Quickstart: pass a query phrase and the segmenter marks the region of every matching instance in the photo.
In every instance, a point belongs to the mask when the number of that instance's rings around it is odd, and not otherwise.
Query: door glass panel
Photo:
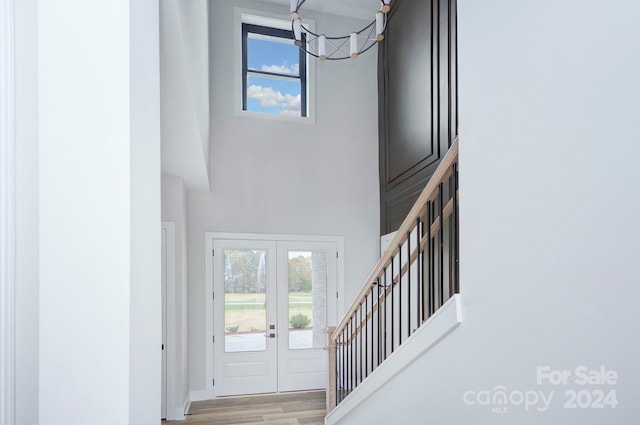
[[[326,336],[327,310],[326,306],[327,270],[327,251],[288,251],[288,289],[289,349],[300,349],[321,348],[326,345]]]
[[[224,289],[225,352],[262,351],[266,350],[266,279],[266,250],[224,249]]]

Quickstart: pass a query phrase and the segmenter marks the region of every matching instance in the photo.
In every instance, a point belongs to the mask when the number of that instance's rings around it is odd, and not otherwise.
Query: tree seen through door
[[[224,288],[225,348],[225,352],[252,351],[264,351],[266,347],[265,335],[267,330],[266,315],[266,250],[224,249]]]
[[[288,251],[288,300],[289,336],[289,349],[323,348],[325,344],[326,312],[327,260],[327,251]]]
[[[258,250],[224,249],[225,352],[252,351],[261,351],[266,349],[265,335],[267,334],[266,309],[266,251]],[[289,349],[324,348],[325,340],[326,316],[327,254],[323,251],[289,251],[287,276]]]

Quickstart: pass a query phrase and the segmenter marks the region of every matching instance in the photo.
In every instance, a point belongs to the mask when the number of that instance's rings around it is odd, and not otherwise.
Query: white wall
[[[71,0],[54,4],[38,2],[39,224],[39,406],[39,424],[152,424],[160,421],[160,166],[157,7],[153,1],[86,2]]]
[[[161,51],[160,60],[161,73],[162,139],[162,170],[166,173],[181,176],[188,187],[207,191],[209,187],[209,117],[207,64],[208,60],[208,39],[207,4],[206,0],[160,0]]]
[[[183,43],[183,47],[188,71],[193,107],[196,114],[203,154],[208,174],[209,156],[209,95],[208,91],[209,85],[208,61],[209,57],[208,46],[208,9],[207,0],[191,0],[187,1],[177,1],[178,16]]]
[[[175,364],[169,365],[175,373],[175,385],[174,392],[168,401],[175,400],[175,406],[169,406],[168,418],[181,418],[185,406],[189,398],[187,290],[187,202],[186,189],[209,190],[209,119],[208,28],[207,0],[180,1],[176,0],[161,0],[160,5],[160,47],[162,135],[162,220],[176,222],[176,266],[175,329],[176,353]]]
[[[129,21],[131,30],[129,36],[129,66],[130,186],[130,288],[129,383],[129,424],[158,424],[161,416],[161,343],[162,339],[161,310],[161,236],[160,107],[159,6],[157,0],[129,0]]]
[[[347,424],[429,423],[484,424],[564,423],[579,424],[636,424],[640,409],[637,398],[640,377],[637,303],[640,293],[637,276],[637,260],[640,249],[640,225],[636,217],[640,206],[639,140],[634,125],[638,115],[640,60],[638,53],[640,7],[633,1],[481,1],[459,0],[460,171],[460,247],[463,324],[412,367],[402,373],[343,421]],[[555,391],[549,408],[542,412],[511,404],[505,414],[492,413],[491,406],[468,405],[462,400],[466,391],[492,390],[501,384],[509,395],[515,391]],[[618,408],[564,408],[567,390],[586,391],[616,390]],[[592,386],[575,384],[575,367],[615,369],[619,377],[615,385]],[[566,385],[537,384],[536,375],[538,365],[573,371]]]
[[[16,202],[15,197],[16,181],[15,162],[16,158],[15,119],[15,67],[15,36],[14,1],[2,0],[0,4],[0,91],[2,95],[0,99],[0,377],[0,425],[13,425],[15,418],[15,367],[16,340],[15,331],[16,325],[15,302],[15,218]]]
[[[175,341],[175,363],[167,366],[173,368],[175,372],[175,385],[173,397],[175,401],[175,406],[169,406],[170,414],[180,417],[177,413],[183,412],[184,407],[188,400],[189,395],[188,348],[188,326],[187,257],[187,191],[181,178],[174,176],[163,174],[162,179],[162,221],[175,222],[175,240],[176,246],[175,261],[175,293],[174,298],[175,309],[168,309],[168,311],[174,311],[175,333],[172,337]]]
[[[287,20],[288,8],[248,1],[213,1],[210,10],[211,40],[211,193],[189,192],[189,317],[190,383],[192,391],[205,391],[205,344],[211,342],[211,335],[205,335],[205,301],[211,296],[205,293],[205,231],[265,233],[345,235],[344,255],[346,291],[342,294],[348,305],[379,256],[379,222],[376,52],[372,51],[352,62],[311,64],[316,67],[316,123],[284,121],[238,116],[234,110],[235,96],[234,6],[277,13]],[[326,16],[326,33],[345,33],[363,25],[361,21]]]
[[[130,157],[129,113],[128,2],[119,1],[99,7],[70,2],[55,5],[40,3],[38,9],[39,79],[40,201],[40,304],[39,411],[41,424],[53,424],[64,418],[79,424],[97,420],[103,423],[127,423],[129,419],[129,332],[130,320],[129,177]],[[98,389],[100,396],[89,399],[84,396]],[[88,55],[90,51],[99,51],[100,55]],[[109,116],[108,127],[103,120]]]
[[[16,119],[16,220],[15,235],[16,239],[15,268],[16,290],[15,297],[16,328],[15,383],[16,412],[15,423],[23,425],[38,425],[38,309],[39,303],[38,236],[38,174],[37,57],[37,0],[23,0],[15,2],[16,32],[16,67],[15,71]]]

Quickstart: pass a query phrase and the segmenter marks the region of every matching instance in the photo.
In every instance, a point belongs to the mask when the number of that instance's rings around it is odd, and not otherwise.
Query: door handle
[[[265,337],[270,338],[276,338],[276,333],[274,332],[270,332],[272,333],[267,332],[265,335]],[[275,329],[275,324],[270,324],[269,326],[269,330],[272,331],[276,330]]]

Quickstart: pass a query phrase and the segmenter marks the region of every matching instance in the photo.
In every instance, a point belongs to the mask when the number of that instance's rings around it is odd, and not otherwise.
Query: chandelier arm
[[[359,35],[365,32],[365,31],[373,29],[375,26],[375,20],[374,20],[365,27],[360,30],[355,32],[355,33]],[[349,35],[345,35],[347,36],[333,36],[335,37],[326,36],[327,39],[347,39],[351,36]]]
[[[341,60],[350,58],[350,56],[345,52],[342,49],[347,43],[349,39],[347,38],[333,38],[333,40],[343,40],[343,42],[338,45],[331,42],[329,43],[334,47],[334,51],[326,56],[326,60]],[[366,52],[376,45],[376,42],[370,42],[373,39],[367,39],[369,42],[364,45],[362,49],[358,51],[358,54],[362,54]],[[314,52],[301,46],[299,48],[306,52],[308,54],[314,57],[319,58],[320,56]],[[333,56],[338,53],[341,53],[346,56],[338,57]]]
[[[371,37],[375,34],[375,28],[372,27],[369,31],[367,35],[366,34],[366,39],[369,41],[378,41]]]
[[[358,34],[360,34],[370,29],[375,27],[376,23],[375,18],[373,21],[359,31],[355,32]]]
[[[344,38],[341,44],[340,42],[339,45],[335,46],[335,49],[334,54],[338,53],[339,52],[348,56],[345,56],[345,58],[348,57],[349,53],[346,52],[341,49],[346,45],[349,40],[348,38]]]
[[[369,30],[369,34],[372,34],[376,23],[375,20],[368,25],[355,33],[361,36],[365,31]],[[327,41],[332,40],[339,40],[348,39],[351,34],[345,35],[338,37],[329,37],[327,34],[325,37]],[[317,34],[308,28],[301,24],[303,31],[310,34],[316,38],[319,38],[321,34]],[[291,31],[293,31],[293,20],[291,23]]]
[[[366,52],[371,49],[371,48],[377,44],[378,43],[373,43],[369,44],[369,46],[365,48],[358,52],[358,54],[361,54]]]
[[[339,45],[329,40],[326,41],[333,46],[336,51],[342,49],[340,48],[346,44],[346,39],[344,39],[342,43],[339,43]]]
[[[363,33],[368,30],[372,31],[376,23],[374,19],[373,21],[363,28],[355,33],[359,35]],[[302,23],[301,26],[305,33],[309,33],[319,39],[320,35],[312,31]],[[350,35],[344,36],[325,36],[327,40],[348,39]],[[292,32],[293,30],[293,25],[294,25],[292,20]],[[385,23],[385,30],[386,28],[386,21]]]

